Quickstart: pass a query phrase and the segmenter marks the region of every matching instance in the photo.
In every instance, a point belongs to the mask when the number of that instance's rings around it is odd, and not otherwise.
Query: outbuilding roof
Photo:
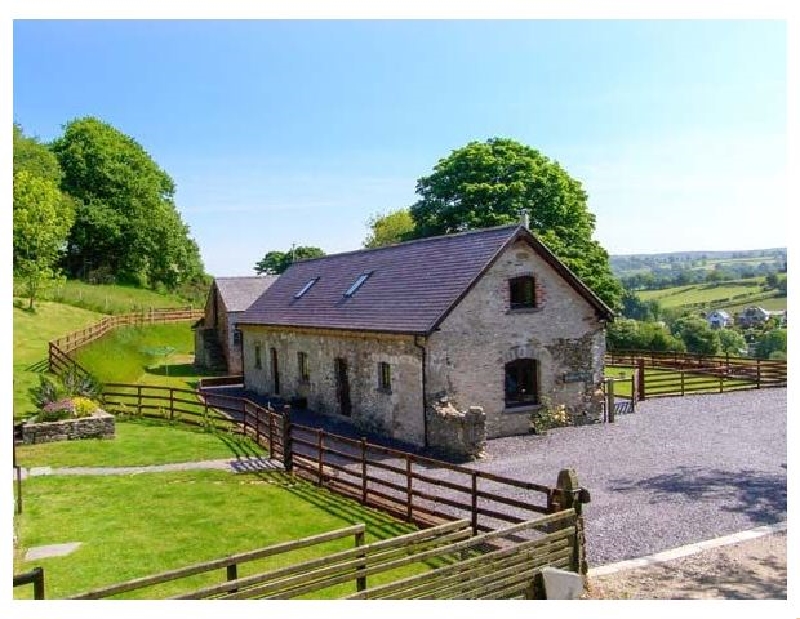
[[[261,276],[219,277],[213,280],[228,312],[243,312],[266,290],[278,279],[278,275],[265,275]]]
[[[238,323],[249,324],[425,334],[431,333],[507,246],[519,239],[525,240],[593,306],[601,319],[613,320],[613,312],[539,241],[524,226],[510,225],[417,240],[374,249],[349,252],[295,262],[247,310]]]

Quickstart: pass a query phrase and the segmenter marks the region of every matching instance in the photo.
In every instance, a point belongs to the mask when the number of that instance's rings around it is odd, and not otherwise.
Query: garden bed
[[[99,409],[89,416],[48,422],[26,422],[22,424],[22,436],[23,444],[28,445],[59,441],[79,440],[93,438],[115,438],[115,419],[113,415]]]

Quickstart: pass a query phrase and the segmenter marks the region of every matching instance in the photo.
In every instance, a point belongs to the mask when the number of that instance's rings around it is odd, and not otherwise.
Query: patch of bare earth
[[[694,555],[649,566],[622,571],[612,574],[590,578],[586,599],[787,599],[786,532],[780,532],[750,540],[706,550]]]

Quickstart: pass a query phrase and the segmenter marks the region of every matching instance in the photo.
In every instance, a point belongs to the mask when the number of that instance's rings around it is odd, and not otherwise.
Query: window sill
[[[513,314],[532,314],[541,312],[544,309],[541,307],[521,307],[519,308],[512,308],[506,311],[506,315]]]
[[[507,404],[503,411],[504,414],[529,414],[543,409],[543,404],[525,404],[527,405],[513,406],[508,406]]]

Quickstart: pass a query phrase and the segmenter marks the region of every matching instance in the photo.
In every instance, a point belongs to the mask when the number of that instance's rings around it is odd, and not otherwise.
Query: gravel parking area
[[[476,466],[482,470],[543,483],[553,483],[560,468],[575,468],[580,482],[591,491],[592,501],[585,509],[589,566],[600,565],[641,556],[786,519],[787,405],[785,388],[710,395],[655,399],[639,403],[636,414],[618,417],[614,424],[552,430],[547,436],[510,437],[489,441],[487,458]]]

